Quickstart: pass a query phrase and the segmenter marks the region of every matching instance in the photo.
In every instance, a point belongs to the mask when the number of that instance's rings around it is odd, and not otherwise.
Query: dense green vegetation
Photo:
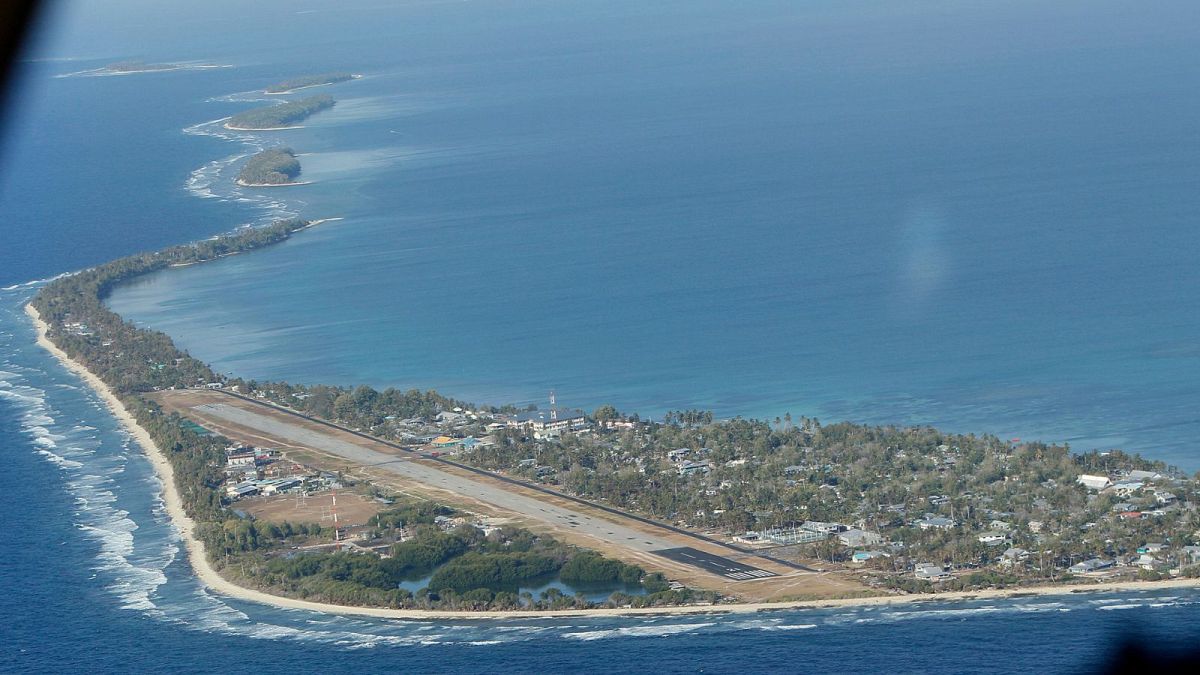
[[[377,514],[370,519],[369,524],[374,528],[377,536],[384,536],[393,535],[397,531],[406,527],[434,524],[438,516],[448,516],[454,513],[453,509],[433,502],[421,501],[392,508]]]
[[[918,562],[945,563],[964,570],[993,566],[992,572],[962,575],[942,588],[1012,584],[1012,579],[1057,580],[1071,564],[1094,556],[1109,559],[1133,556],[1137,548],[1151,541],[1172,543],[1174,554],[1160,556],[1163,567],[1182,559],[1181,546],[1196,542],[1200,519],[1189,505],[1197,497],[1197,484],[1170,466],[1118,451],[1073,454],[1068,446],[1007,442],[996,437],[943,433],[927,427],[874,427],[845,423],[824,425],[813,419],[711,421],[707,414],[689,411],[670,414],[671,423],[641,422],[630,427],[539,441],[511,428],[495,433],[495,443],[464,450],[459,459],[483,468],[501,470],[558,487],[565,492],[689,527],[733,533],[791,526],[807,521],[835,522],[881,534],[886,541],[858,548],[882,548],[889,553],[865,565],[883,572],[905,572]],[[1124,475],[1133,470],[1158,472],[1164,477],[1129,495],[1095,494],[1076,482],[1080,474]],[[855,549],[832,539],[795,550],[799,555],[846,563]],[[950,519],[951,527],[922,529],[917,523],[929,514]],[[1041,553],[1006,562],[1000,556],[1011,546]],[[1003,541],[989,546],[978,537],[997,528],[1003,533]],[[706,470],[688,474],[679,470],[683,461],[703,463]],[[1159,497],[1168,492],[1180,501],[1163,509]],[[1147,517],[1123,518],[1122,511],[1147,511]],[[620,417],[607,405],[596,418]],[[670,452],[686,448],[685,458],[672,461]]]
[[[538,598],[529,593],[517,594],[521,584],[552,578],[557,572],[567,582],[566,569],[576,569],[591,582],[620,581],[631,586],[643,581],[648,594],[635,596],[615,592],[606,605],[650,606],[688,601],[715,601],[715,594],[668,590],[662,575],[647,575],[640,569],[516,528],[503,528],[485,536],[478,528],[463,525],[448,533],[429,526],[417,526],[413,538],[393,545],[386,557],[342,551],[314,551],[270,554],[251,548],[228,562],[225,568],[247,583],[291,596],[324,602],[376,605],[399,608],[476,609],[559,608],[591,606],[583,597],[568,597],[553,589]],[[415,593],[399,588],[401,582],[417,580],[428,575],[428,583]],[[381,522],[393,522],[405,510],[411,515],[421,516],[410,507],[380,514]],[[416,509],[428,508],[423,502]]]
[[[257,108],[233,115],[227,122],[227,126],[231,128],[252,130],[257,129],[269,129],[289,126],[299,122],[316,113],[335,106],[334,98],[322,94],[284,103]]]
[[[51,328],[50,338],[71,357],[79,361],[122,396],[174,387],[189,387],[222,379],[207,366],[176,347],[168,336],[160,332],[137,328],[107,308],[102,300],[114,286],[129,279],[175,265],[192,264],[250,250],[284,240],[310,223],[300,220],[287,220],[260,228],[246,228],[236,233],[152,253],[137,254],[54,280],[41,289],[31,302]]]
[[[291,220],[156,252],[134,255],[49,282],[30,302],[49,326],[48,336],[61,349],[109,385],[170,461],[185,510],[197,522],[196,536],[205,543],[209,557],[227,574],[249,585],[304,598],[343,603],[380,606],[465,609],[580,607],[589,603],[551,591],[544,598],[518,597],[515,592],[521,582],[556,573],[567,563],[579,579],[637,581],[645,576],[650,595],[633,598],[618,593],[610,603],[647,605],[716,600],[716,595],[667,590],[661,575],[644,575],[642,570],[518,529],[505,527],[486,538],[479,529],[467,525],[446,533],[432,525],[454,510],[427,502],[406,503],[378,514],[370,520],[370,538],[395,540],[401,532],[414,532],[413,537],[390,546],[387,556],[312,548],[330,543],[332,531],[315,524],[261,522],[235,516],[223,498],[225,448],[229,440],[204,431],[175,413],[168,414],[141,393],[223,381],[209,367],[176,348],[167,335],[129,325],[104,305],[103,299],[117,283],[171,266],[198,263],[276,243],[309,225],[306,221]],[[374,416],[383,413],[432,414],[458,403],[430,392],[354,390],[324,387],[296,388],[275,385],[291,394],[305,392],[302,398],[322,412]],[[399,582],[433,572],[428,587],[414,595],[398,587]]]
[[[939,587],[969,588],[1068,578],[1066,567],[1092,557],[1128,559],[1149,541],[1170,546],[1146,567],[1144,578],[1190,564],[1181,546],[1198,542],[1197,485],[1172,467],[1121,452],[1073,454],[1067,446],[1010,442],[988,435],[946,434],[930,428],[823,424],[813,418],[715,421],[709,411],[673,411],[662,424],[623,416],[609,405],[596,410],[594,419],[622,424],[555,438],[532,438],[523,429],[486,427],[504,409],[479,408],[430,392],[229,381],[241,391],[395,441],[412,432],[443,429],[437,418],[458,409],[455,433],[490,436],[490,442],[462,450],[460,461],[549,484],[568,493],[688,527],[740,532],[790,526],[806,521],[836,522],[880,534],[884,540],[870,545],[888,551],[863,565],[881,585],[907,590],[931,587],[910,574],[916,562],[951,564],[963,572]],[[176,348],[167,335],[128,324],[102,304],[113,285],[169,266],[201,262],[281,241],[308,223],[287,221],[158,252],[134,255],[50,282],[32,299],[57,345],[111,386],[172,461],[184,501],[212,555],[244,576],[299,597],[391,606],[450,607],[571,606],[579,600],[548,597],[535,601],[511,593],[518,582],[557,571],[567,583],[642,580],[652,594],[639,599],[614,597],[612,604],[664,603],[711,597],[664,589],[663,579],[645,576],[640,569],[510,530],[493,540],[470,528],[444,534],[426,526],[444,512],[429,504],[379,515],[371,525],[383,535],[417,527],[419,536],[391,546],[388,557],[330,552],[279,555],[302,542],[327,536],[319,527],[300,525],[266,527],[232,518],[219,493],[222,439],[204,435],[138,395],[143,392],[225,381],[207,366]],[[1125,476],[1134,469],[1162,474],[1138,488],[1094,493],[1076,482],[1081,473]],[[791,553],[845,563],[855,549],[832,538]],[[396,588],[397,579],[436,570],[429,586],[414,597]],[[929,515],[948,519],[946,527],[920,527]],[[1009,546],[1026,550],[1022,558],[1000,560]],[[1004,534],[991,546],[979,537],[997,529]]]
[[[444,592],[449,589],[459,592],[483,588],[493,591],[516,590],[518,583],[552,574],[560,567],[558,561],[554,558],[534,553],[520,553],[500,552],[485,554],[471,552],[452,560],[437,570],[429,581],[428,588],[434,592]]]
[[[266,87],[266,93],[283,93],[302,88],[335,83],[349,80],[354,77],[351,73],[337,72],[299,77],[286,80]]]
[[[238,182],[249,185],[278,185],[294,182],[301,172],[300,162],[290,148],[271,148],[258,153],[250,158],[243,167],[238,176]]]
[[[210,556],[218,558],[325,534],[319,526],[287,523],[261,526],[236,517],[224,504],[220,490],[225,479],[222,469],[227,439],[203,433],[177,414],[165,415],[159,406],[137,394],[173,387],[188,387],[220,379],[208,366],[177,349],[166,334],[134,327],[103,305],[103,297],[119,282],[177,264],[190,264],[242,252],[280,241],[308,225],[307,221],[289,220],[200,242],[131,256],[52,281],[42,288],[30,302],[49,326],[49,338],[73,359],[82,364],[112,388],[139,425],[146,430],[171,463],[185,510],[197,523],[197,536],[206,543]]]
[[[565,564],[560,571],[560,578],[569,583],[594,583],[621,582],[627,584],[639,583],[644,574],[641,568],[623,563],[617,560],[608,559],[598,554],[591,552],[586,552],[575,556]]]

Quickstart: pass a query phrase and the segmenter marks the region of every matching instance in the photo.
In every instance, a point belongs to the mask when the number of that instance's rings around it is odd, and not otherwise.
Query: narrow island
[[[224,125],[227,129],[246,131],[260,131],[293,128],[296,124],[321,111],[331,108],[335,105],[335,101],[331,96],[322,94],[280,104],[257,108],[233,115]]]
[[[183,68],[186,66],[173,63],[147,63],[142,61],[130,60],[109,64],[104,66],[103,70],[115,73],[133,73],[175,70]]]
[[[298,90],[341,82],[357,78],[353,73],[338,72],[305,76],[286,80],[269,86],[265,90],[266,94],[285,94],[294,92]]]
[[[1068,447],[911,427],[823,424],[815,419],[715,420],[709,411],[683,410],[649,421],[604,405],[589,413],[552,404],[549,411],[473,405],[429,391],[258,382],[223,376],[176,347],[168,335],[127,323],[103,302],[116,285],[168,267],[200,263],[282,242],[317,222],[290,220],[152,253],[137,254],[48,282],[27,305],[41,344],[100,393],[145,449],[164,483],[164,500],[188,547],[190,561],[205,584],[221,593],[285,607],[392,617],[753,612],[765,609],[965,599],[1194,585],[1200,575],[1200,482],[1170,466],[1118,451],[1075,454]]]
[[[300,163],[291,148],[271,148],[258,153],[250,158],[240,171],[236,181],[240,186],[252,187],[301,185],[305,183],[296,180],[301,171]]]

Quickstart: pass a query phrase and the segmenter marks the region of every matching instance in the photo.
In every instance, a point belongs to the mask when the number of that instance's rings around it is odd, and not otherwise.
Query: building
[[[535,432],[558,432],[579,430],[587,427],[587,419],[582,410],[563,409],[562,410],[540,411],[529,411],[518,414],[508,420],[508,425],[512,427],[529,429]]]
[[[734,536],[733,541],[737,543],[750,544],[758,544],[763,543],[763,538],[757,531],[748,531],[741,535]]]
[[[669,451],[667,454],[669,461],[674,462],[680,462],[691,453],[691,449],[687,448],[680,448]]]
[[[1123,498],[1131,497],[1145,487],[1144,482],[1139,480],[1125,480],[1117,483],[1113,484],[1113,488],[1116,493]]]
[[[1200,563],[1200,546],[1190,545],[1188,546],[1184,546],[1181,551],[1184,558],[1192,564]]]
[[[851,562],[858,564],[862,564],[870,560],[883,557],[889,557],[887,553],[876,550],[870,550],[868,551],[857,551],[852,555]]]
[[[1112,486],[1112,482],[1107,476],[1103,476],[1082,474],[1077,479],[1077,483],[1083,485],[1090,490],[1094,490],[1099,491]]]
[[[227,466],[231,468],[240,467],[251,467],[255,466],[257,453],[254,448],[238,446],[231,446],[226,448],[227,458]]]
[[[995,546],[1007,542],[1008,538],[1007,533],[993,532],[985,532],[977,536],[978,541],[989,546]]]
[[[703,462],[683,461],[677,468],[679,475],[705,474],[711,472],[711,465],[707,462]]]
[[[801,526],[801,528],[808,530],[825,534],[833,534],[846,531],[850,528],[842,524],[816,521],[806,521]]]
[[[302,479],[294,477],[287,477],[268,480],[259,482],[258,485],[262,494],[267,495],[277,494],[293,488],[298,487],[303,483]]]
[[[917,520],[913,523],[922,530],[937,529],[948,530],[954,528],[957,524],[955,521],[949,518],[927,514],[926,518]]]
[[[1116,563],[1113,561],[1107,561],[1097,558],[1093,558],[1070,566],[1069,571],[1074,574],[1087,574],[1092,573],[1113,567]]]
[[[1159,562],[1152,554],[1144,553],[1133,563],[1142,569],[1152,571],[1159,566]]]
[[[765,530],[759,533],[762,539],[778,545],[792,545],[810,543],[827,540],[830,534],[807,529],[792,527],[790,528],[777,528]]]
[[[837,539],[844,545],[851,548],[857,548],[880,545],[883,541],[882,536],[877,533],[856,529],[851,529],[837,534]]]
[[[253,481],[247,481],[235,485],[227,486],[226,491],[227,495],[232,499],[238,499],[259,493],[259,488]]]
[[[929,563],[922,563],[916,565],[914,572],[916,578],[935,582],[942,581],[952,578],[952,575],[947,572],[943,566]]]
[[[1002,554],[1002,563],[1011,564],[1027,560],[1030,556],[1030,553],[1024,549],[1016,547],[1011,547]]]

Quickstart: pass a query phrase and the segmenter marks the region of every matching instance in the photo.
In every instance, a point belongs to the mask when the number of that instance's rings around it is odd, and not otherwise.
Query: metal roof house
[[[930,516],[916,521],[913,523],[922,530],[935,529],[951,529],[956,526],[956,522],[949,518],[938,516]]]
[[[1082,474],[1077,478],[1077,482],[1092,490],[1103,490],[1113,485],[1112,481],[1106,476]]]
[[[883,540],[882,536],[877,533],[856,529],[851,529],[837,534],[837,539],[844,545],[851,548],[857,548],[881,544]]]
[[[1070,566],[1069,571],[1074,574],[1085,574],[1095,572],[1115,566],[1115,561],[1107,561],[1097,558],[1093,558]]]

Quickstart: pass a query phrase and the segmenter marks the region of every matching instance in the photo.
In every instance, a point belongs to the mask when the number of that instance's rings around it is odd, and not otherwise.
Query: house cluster
[[[304,477],[282,477],[284,478],[261,479],[249,480],[226,486],[226,493],[229,498],[235,500],[250,496],[259,495],[269,496],[291,491],[301,487],[304,482]]]
[[[1177,478],[1152,471],[1134,470],[1125,472],[1117,476],[1083,474],[1078,477],[1076,482],[1099,496],[1111,495],[1120,500],[1112,508],[1112,517],[1127,520],[1140,520],[1165,516],[1179,507],[1178,498],[1174,491],[1182,482]]]
[[[537,440],[557,438],[565,432],[579,432],[589,429],[589,422],[586,415],[582,410],[574,409],[561,409],[553,408],[548,411],[534,410],[503,417],[501,421],[509,428],[520,429],[532,434]]]
[[[678,448],[667,452],[667,459],[672,464],[671,468],[666,469],[667,472],[673,471],[682,476],[700,475],[710,473],[713,467],[711,462],[702,458],[712,452],[709,448],[703,448],[696,450],[689,448]]]
[[[268,448],[232,445],[225,449],[226,496],[232,500],[258,495],[268,496],[301,490],[310,491],[339,486],[335,475],[325,472],[312,474],[304,467],[281,458],[278,452]]]
[[[228,478],[235,479],[252,480],[263,478],[266,471],[278,461],[279,456],[277,452],[267,448],[238,445],[232,445],[225,448],[225,473]]]
[[[834,538],[842,545],[854,549],[867,549],[884,544],[884,538],[878,533],[850,527],[837,523],[813,521],[804,521],[803,523],[757,531],[748,531],[733,538],[734,542],[760,546],[784,546],[814,543]],[[853,559],[855,563],[890,554],[874,550],[856,551]]]
[[[90,327],[85,323],[73,321],[63,323],[63,328],[67,333],[84,337],[93,335],[94,333]]]

